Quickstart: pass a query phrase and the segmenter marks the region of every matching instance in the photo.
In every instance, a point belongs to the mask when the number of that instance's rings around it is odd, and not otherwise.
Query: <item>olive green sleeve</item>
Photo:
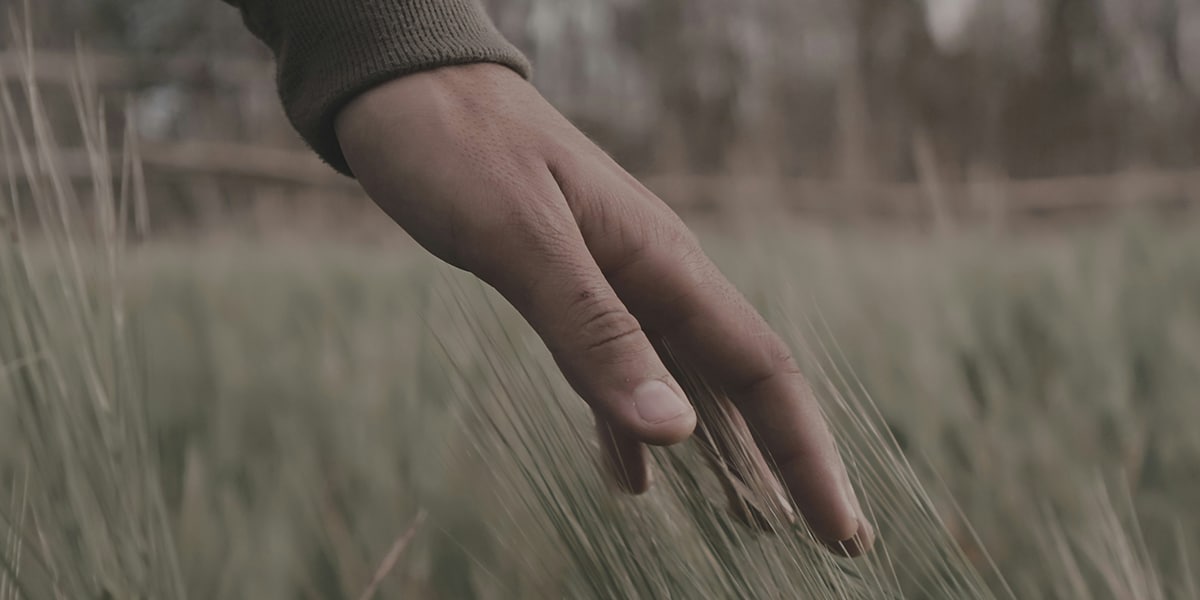
[[[519,51],[503,38],[476,0],[225,0],[239,8],[249,30],[269,46],[276,58],[276,75],[278,90],[289,119],[308,144],[327,162],[343,174],[352,175],[338,144],[333,121],[338,111],[355,96],[380,83],[415,72],[449,65],[482,62],[504,64],[528,78],[529,64]]]

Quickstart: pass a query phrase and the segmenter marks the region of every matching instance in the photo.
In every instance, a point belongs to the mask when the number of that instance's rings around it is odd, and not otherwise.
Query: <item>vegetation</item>
[[[141,205],[133,162],[114,186],[101,159],[108,146],[96,102],[82,89],[76,94],[82,131],[98,161],[92,187],[78,191],[56,172],[55,146],[30,85],[21,99],[3,96],[3,146],[40,177],[6,190],[0,272],[0,598],[360,598],[700,597],[927,598],[1196,598],[1200,527],[1192,509],[1200,498],[1200,403],[1200,239],[1193,224],[1143,221],[1064,234],[1005,236],[950,231],[931,237],[818,229],[784,221],[758,228],[753,240],[715,232],[704,237],[714,257],[797,348],[831,419],[881,537],[875,553],[858,562],[834,558],[768,509],[769,535],[753,531],[729,515],[721,485],[699,443],[655,452],[656,487],[640,499],[611,494],[593,461],[588,419],[532,333],[488,291],[403,244],[365,247],[333,242],[269,243],[252,240],[157,240],[125,248]],[[693,376],[693,399],[712,410],[714,393]]]
[[[483,0],[499,29],[535,62],[535,83],[556,105],[637,174],[733,174],[911,181],[933,177],[951,180],[1092,175],[1130,169],[1195,169],[1200,161],[1194,141],[1200,134],[1200,8],[1193,0],[1022,0],[1005,3],[959,0],[844,0],[835,4],[810,0],[752,0],[732,5],[726,0]],[[79,32],[98,50],[154,59],[169,55],[196,58],[190,67],[159,71],[142,64],[120,92],[133,94],[143,109],[141,132],[154,139],[251,141],[258,144],[295,145],[295,136],[276,104],[270,65],[248,70],[236,63],[268,54],[242,27],[237,9],[217,0],[14,0],[5,6],[28,5],[36,41],[47,48],[73,49]],[[0,10],[0,32],[6,32],[27,13]]]

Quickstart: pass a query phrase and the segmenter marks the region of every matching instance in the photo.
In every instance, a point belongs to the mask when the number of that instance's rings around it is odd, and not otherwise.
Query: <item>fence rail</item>
[[[271,81],[274,72],[271,61],[257,58],[165,55],[136,56],[90,52],[85,55],[65,52],[47,51],[38,49],[31,58],[22,52],[10,50],[0,51],[0,82],[20,82],[28,73],[38,84],[65,85],[77,78],[82,67],[89,81],[101,87],[115,87],[128,88],[157,82],[198,83],[220,87],[240,87],[251,81]]]
[[[976,181],[957,184],[939,183],[936,190],[916,183],[874,182],[846,182],[793,177],[783,178],[657,174],[644,175],[640,179],[679,212],[691,214],[722,214],[760,210],[779,210],[805,215],[903,221],[921,221],[940,218],[965,219],[995,218],[1015,220],[1084,217],[1134,207],[1162,210],[1176,210],[1200,207],[1200,170],[1174,171],[1133,171],[1103,175],[1062,177],[1031,180]],[[141,145],[139,154],[145,171],[149,177],[200,178],[261,186],[269,185],[357,194],[357,182],[338,174],[308,151],[257,146],[239,143],[185,142]],[[86,180],[93,176],[93,157],[78,149],[58,151],[54,159],[56,173],[75,180]],[[20,182],[46,173],[27,171],[15,157],[0,156],[0,183]],[[108,167],[115,176],[122,163],[115,156]]]
[[[1200,170],[1142,170],[1099,175],[1023,180],[1003,179],[957,183],[852,182],[806,178],[769,178],[721,175],[651,174],[642,176],[643,181],[679,212],[690,214],[730,214],[764,209],[835,218],[922,222],[951,219],[1045,220],[1083,218],[1132,207],[1144,207],[1159,211],[1200,208]],[[0,51],[0,83],[17,83],[28,73],[40,85],[68,84],[82,74],[102,89],[128,89],[164,81],[208,86],[214,89],[237,89],[272,76],[272,63],[260,58],[184,56],[132,56],[97,53],[79,54],[38,50],[32,57],[12,51]],[[279,186],[349,194],[359,194],[357,183],[336,173],[306,150],[229,142],[142,143],[139,154],[148,177],[192,178],[258,186]],[[55,157],[55,170],[71,179],[86,180],[92,176],[92,159],[81,149],[63,149]],[[27,172],[18,159],[0,155],[0,183],[19,182],[40,174]],[[122,164],[116,159],[108,167],[115,175]]]

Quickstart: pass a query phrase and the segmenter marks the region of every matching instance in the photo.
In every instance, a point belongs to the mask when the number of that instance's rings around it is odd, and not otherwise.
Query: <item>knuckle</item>
[[[698,289],[717,284],[724,279],[711,265],[710,260],[697,243],[678,247],[676,256],[680,271],[679,276],[683,278],[689,286]]]
[[[687,290],[704,283],[713,276],[713,269],[709,268],[710,261],[689,230],[683,227],[659,226],[652,234],[640,236],[641,242],[627,245],[627,257],[621,266],[627,268],[640,263],[640,267],[646,267],[649,272],[669,274],[675,289]]]
[[[734,393],[738,397],[750,397],[756,389],[767,383],[782,377],[795,377],[802,376],[802,372],[787,346],[776,335],[772,334],[765,340],[760,352],[751,359],[744,370],[732,379],[729,391]]]
[[[692,232],[684,226],[680,225],[676,227],[667,227],[660,233],[657,245],[660,250],[655,259],[664,264],[669,264],[680,278],[684,288],[696,287],[708,284],[719,275]]]
[[[504,253],[497,250],[504,248],[507,242],[515,233],[517,229],[524,227],[524,220],[517,210],[507,208],[500,210],[493,210],[475,215],[466,228],[458,237],[462,261],[467,268],[478,275],[483,276],[492,272],[505,262]]]
[[[699,245],[694,235],[678,218],[657,218],[650,221],[648,225],[651,230],[642,236],[656,247],[673,254],[682,254],[692,250]]]
[[[698,246],[686,247],[664,247],[661,251],[648,254],[645,259],[649,264],[651,272],[660,274],[661,280],[659,291],[645,309],[647,314],[652,316],[655,329],[666,333],[686,331],[695,325],[713,317],[713,311],[728,310],[734,298],[721,274],[713,267],[707,257]]]
[[[652,220],[655,231],[654,237],[658,243],[679,250],[695,250],[699,248],[699,242],[693,231],[673,212],[664,206],[662,212]]]
[[[618,348],[624,343],[636,338],[642,331],[640,323],[614,298],[607,294],[585,289],[578,293],[578,297],[571,307],[572,317],[570,321],[575,323],[579,334],[578,338],[581,342],[579,350],[585,353],[604,353]]]
[[[538,258],[551,260],[569,253],[571,242],[568,229],[553,207],[544,202],[526,199],[500,200],[487,214],[478,216],[471,224],[469,230],[462,233],[460,241],[460,255],[467,269],[486,279],[499,276],[521,262]]]

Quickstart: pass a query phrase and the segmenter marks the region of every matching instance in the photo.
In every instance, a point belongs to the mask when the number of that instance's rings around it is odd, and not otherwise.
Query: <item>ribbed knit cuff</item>
[[[521,53],[500,35],[477,0],[242,0],[243,13],[249,27],[276,53],[278,90],[289,118],[302,137],[326,162],[342,173],[352,176],[335,135],[334,120],[339,110],[359,94],[383,82],[411,73],[451,65],[481,62],[504,64],[527,78],[531,67]]]

